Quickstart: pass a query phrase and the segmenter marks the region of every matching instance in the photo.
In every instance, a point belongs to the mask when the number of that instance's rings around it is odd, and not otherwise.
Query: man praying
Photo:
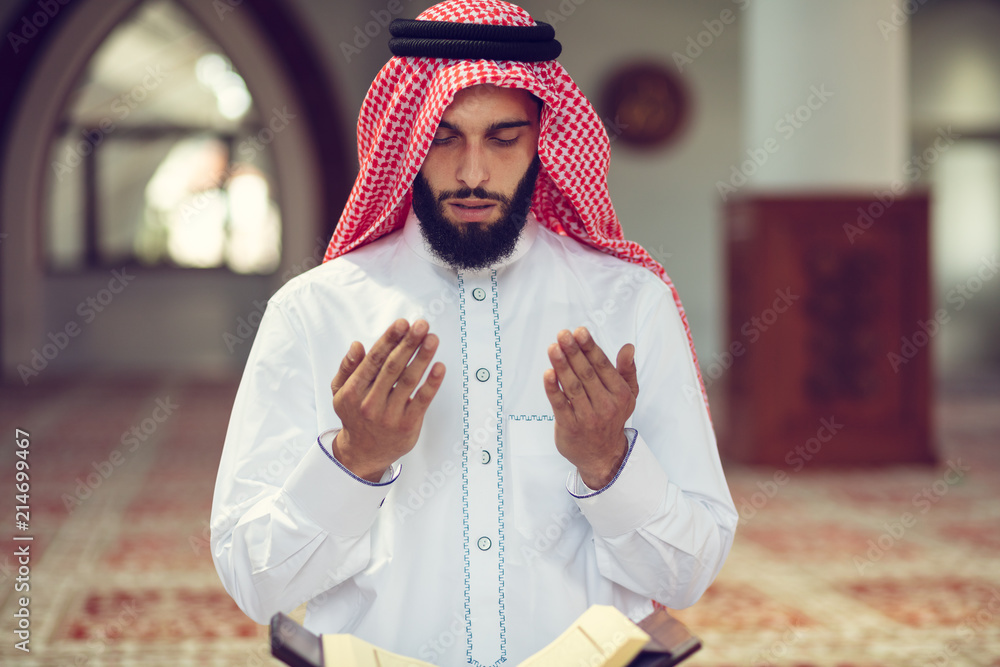
[[[677,294],[660,264],[624,236],[606,187],[610,144],[599,117],[559,63],[553,29],[501,0],[448,0],[393,26],[393,56],[376,77],[361,108],[358,127],[360,173],[332,238],[324,264],[288,282],[268,302],[234,405],[218,476],[212,515],[212,553],[225,588],[257,623],[308,602],[305,626],[316,633],[350,633],[386,649],[442,665],[514,665],[549,643],[592,604],[614,605],[635,620],[649,614],[655,602],[675,609],[693,604],[716,577],[730,549],[738,517],[724,479],[705,398],[691,402],[684,389],[701,385],[690,334]]]

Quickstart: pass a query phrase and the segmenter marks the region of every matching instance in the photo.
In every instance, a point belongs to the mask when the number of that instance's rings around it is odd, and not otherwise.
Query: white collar
[[[447,263],[435,254],[427,243],[420,229],[420,221],[411,207],[404,224],[403,238],[408,247],[419,257],[427,261],[442,267],[453,269]],[[539,224],[533,213],[529,211],[523,228],[513,251],[510,255],[484,270],[495,269],[506,266],[516,261],[526,253],[533,244],[538,234]]]

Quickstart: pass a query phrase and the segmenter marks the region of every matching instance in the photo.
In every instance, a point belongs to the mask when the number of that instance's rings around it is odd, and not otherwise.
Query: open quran
[[[532,656],[520,663],[519,667],[556,667],[584,665],[591,667],[671,667],[701,648],[701,642],[689,632],[686,627],[663,610],[657,610],[636,624],[614,607],[594,604],[558,637]],[[430,663],[393,653],[348,634],[314,635],[283,613],[271,618],[271,647],[273,656],[294,667],[436,667]]]

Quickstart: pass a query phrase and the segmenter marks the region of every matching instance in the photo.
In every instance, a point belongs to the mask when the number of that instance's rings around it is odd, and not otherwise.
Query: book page
[[[642,649],[650,641],[650,636],[637,626],[621,612],[613,606],[593,605],[555,640],[522,663],[518,667],[625,667]]]
[[[561,635],[541,650],[521,663],[518,667],[625,667],[650,640],[650,636],[613,606],[593,605],[578,618]],[[435,667],[430,663],[400,655],[377,647],[351,634],[322,635],[325,665],[341,667]]]
[[[323,634],[324,665],[340,667],[435,667],[431,664],[414,658],[405,657],[377,647],[363,640],[348,634]]]

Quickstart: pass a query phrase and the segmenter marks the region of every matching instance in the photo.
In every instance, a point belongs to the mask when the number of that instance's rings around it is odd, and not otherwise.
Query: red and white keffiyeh
[[[528,90],[543,101],[538,152],[542,166],[530,208],[542,225],[597,249],[645,267],[660,277],[670,288],[688,336],[692,356],[696,353],[684,309],[674,286],[661,265],[638,244],[625,240],[611,201],[606,182],[610,155],[609,138],[597,113],[561,65],[556,60],[532,63],[504,61],[409,57],[392,57],[377,75],[363,103],[358,121],[359,174],[323,259],[328,261],[402,227],[410,207],[410,186],[423,163],[442,116],[458,90],[481,84]],[[416,20],[423,20],[534,27],[535,22],[524,9],[501,0],[446,0],[422,12]]]

